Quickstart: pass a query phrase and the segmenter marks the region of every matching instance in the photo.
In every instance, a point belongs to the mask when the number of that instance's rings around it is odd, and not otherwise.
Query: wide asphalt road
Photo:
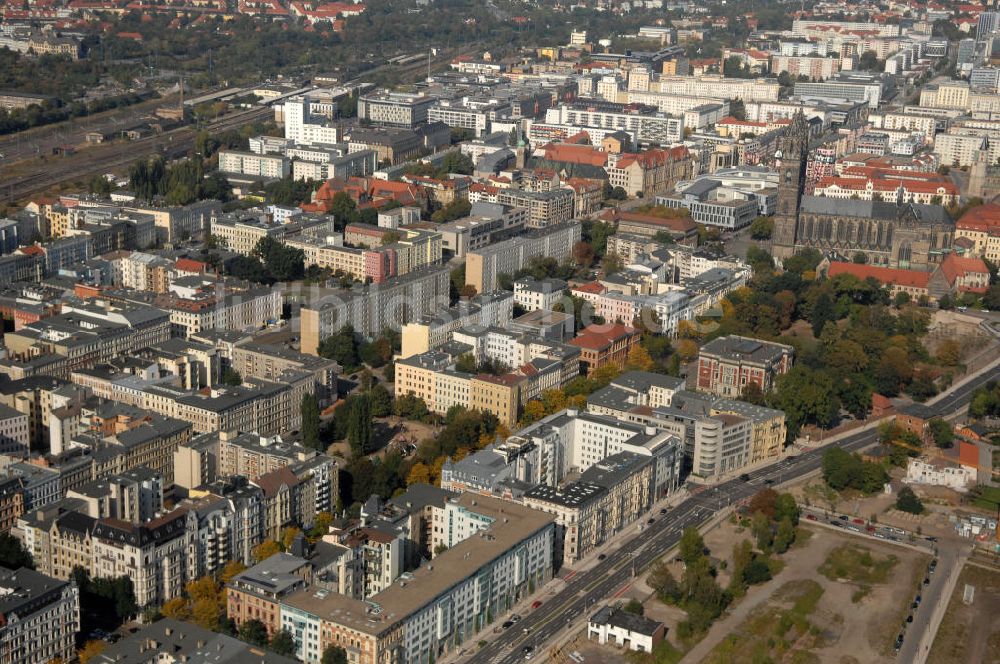
[[[638,574],[678,543],[684,528],[701,525],[723,507],[752,496],[768,483],[780,483],[798,478],[820,468],[823,451],[832,444],[853,452],[866,448],[877,441],[877,429],[873,428],[847,436],[824,447],[812,450],[749,473],[750,481],[732,480],[705,490],[684,501],[664,516],[656,516],[652,526],[640,521],[628,527],[636,534],[592,568],[569,577],[564,588],[495,639],[463,661],[479,664],[508,664],[525,659],[524,648],[531,647],[538,659],[548,656],[544,649],[557,641],[557,635],[583,614],[590,612],[605,598],[621,593],[633,580],[633,567]],[[946,394],[930,407],[939,415],[950,414],[969,402],[972,391],[990,381],[1000,379],[1000,365]],[[643,531],[637,531],[641,522]]]

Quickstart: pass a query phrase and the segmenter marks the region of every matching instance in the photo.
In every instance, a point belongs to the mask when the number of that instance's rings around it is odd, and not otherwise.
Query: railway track
[[[192,148],[198,131],[197,127],[187,126],[168,131],[160,135],[143,138],[124,144],[116,144],[105,150],[94,148],[64,159],[54,158],[39,166],[36,172],[18,176],[4,177],[0,173],[0,205],[15,203],[65,182],[85,179],[129,165],[142,156],[160,152],[169,159],[181,156]],[[273,110],[268,106],[233,114],[203,127],[212,134],[241,126],[270,115]],[[360,80],[384,69],[393,69],[406,78],[420,79],[428,68],[428,59],[421,59],[416,62],[391,64],[385,63],[365,72],[355,80]],[[435,71],[455,57],[485,48],[483,43],[477,42],[453,49],[429,59],[431,68]]]
[[[0,182],[0,203],[12,203],[66,181],[90,177],[96,174],[103,174],[133,163],[139,156],[160,152],[169,159],[182,155],[192,148],[198,131],[195,127],[188,126],[172,130],[158,136],[154,136],[119,145],[113,152],[89,156],[84,152],[77,158],[70,158],[64,163],[49,161],[46,169],[27,175],[14,177]],[[217,133],[241,126],[267,116],[273,112],[270,106],[237,113],[205,126],[210,133]]]

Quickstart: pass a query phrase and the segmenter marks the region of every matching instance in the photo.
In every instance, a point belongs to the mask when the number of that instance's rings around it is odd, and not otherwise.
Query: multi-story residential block
[[[286,141],[302,145],[331,145],[337,143],[340,137],[339,129],[328,121],[327,117],[313,112],[314,100],[308,95],[298,95],[286,99],[283,105],[285,132]],[[260,154],[270,151],[263,148],[267,141],[258,139],[258,145],[261,149],[253,150],[254,143],[251,143],[251,149]]]
[[[136,633],[110,645],[91,660],[95,664],[112,664],[119,662],[174,664],[193,662],[206,657],[209,652],[215,664],[243,664],[247,662],[258,664],[295,664],[296,660],[273,653],[226,635],[208,630],[188,622],[165,618],[144,627]]]
[[[57,376],[67,376],[71,370],[90,367],[133,352],[141,348],[164,341],[170,337],[169,314],[158,309],[144,306],[123,307],[64,303],[61,314],[44,319],[4,336],[9,356],[24,362],[44,354],[59,364],[51,363],[44,372]]]
[[[406,358],[438,348],[450,340],[452,333],[463,328],[478,326],[506,328],[513,319],[513,310],[514,296],[510,291],[495,291],[479,294],[467,300],[460,300],[455,307],[444,308],[433,314],[424,315],[414,321],[405,323],[401,333],[402,338],[400,358]]]
[[[585,132],[590,128],[627,132],[642,144],[669,145],[683,140],[684,118],[678,115],[669,115],[654,108],[593,99],[585,99],[569,104],[563,104],[546,112],[545,124],[566,125]]]
[[[239,372],[242,377],[258,378],[262,380],[274,381],[290,371],[311,373],[314,377],[315,387],[315,395],[322,407],[337,397],[337,378],[340,368],[334,361],[295,351],[283,346],[268,344],[242,343],[233,347],[228,357],[222,356],[229,361],[229,366]]]
[[[484,247],[477,251],[468,253],[466,259],[466,284],[474,286],[477,293],[489,292],[497,289],[497,275],[502,274],[512,275],[536,256],[552,257],[559,261],[569,258],[572,254],[572,246],[581,239],[581,226],[577,223],[566,223],[533,230],[513,239]]]
[[[525,208],[508,208],[499,204],[483,203],[475,203],[470,215],[455,221],[439,225],[436,229],[442,236],[442,248],[457,257],[464,257],[468,252],[477,250],[488,245],[509,239],[523,231],[529,220],[529,211]]]
[[[405,661],[426,661],[458,647],[454,644],[469,641],[490,622],[488,617],[499,615],[551,577],[554,528],[551,517],[521,506],[481,496],[464,495],[447,503],[439,521],[445,526],[438,534],[439,541],[451,547],[435,557],[434,563],[401,576],[399,582],[363,601],[327,591],[304,591],[290,595],[280,604],[281,626],[292,633],[297,645],[296,655],[301,661],[316,664],[326,646],[346,647],[357,664],[376,664],[394,652]],[[471,601],[475,597],[483,598],[481,603]]]
[[[239,433],[232,431],[209,432],[199,439],[210,440],[217,445],[217,472],[219,476],[240,475],[254,481],[262,475],[273,472],[299,461],[305,461],[316,456],[316,451],[294,443],[285,443],[278,437],[266,437],[250,433]],[[196,445],[198,441],[192,441],[192,445]]]
[[[697,380],[697,389],[727,397],[739,398],[749,383],[755,383],[762,393],[770,392],[774,387],[777,377],[788,372],[791,368],[795,353],[794,348],[788,345],[733,335],[714,339],[703,346],[699,353]]]
[[[0,629],[0,659],[11,664],[45,664],[54,660],[70,661],[75,655],[75,637],[80,628],[79,590],[73,582],[60,581],[26,568],[15,570],[0,568],[0,613],[5,618]]]
[[[830,78],[837,74],[841,68],[840,58],[800,56],[789,56],[781,55],[772,57],[771,63],[772,73],[777,74],[788,72],[794,79],[803,74],[813,80],[822,80]]]
[[[509,188],[499,191],[497,198],[497,203],[509,207],[527,210],[528,215],[526,226],[540,229],[558,225],[572,219],[574,211],[574,192],[570,189],[555,189],[547,191],[531,191],[520,189]]]
[[[187,510],[180,509],[140,525],[113,519],[99,520],[93,530],[93,559],[92,574],[97,577],[112,578],[126,576],[132,579],[137,603],[141,606],[161,604],[168,599],[180,596],[187,581],[192,580],[187,573],[186,528]]]
[[[350,323],[356,332],[368,338],[378,337],[386,328],[399,329],[406,323],[447,307],[449,302],[449,268],[445,266],[427,266],[400,277],[391,278],[380,284],[370,284],[350,290],[345,290],[326,297],[301,309],[301,349],[303,353],[318,354],[319,343]]]
[[[26,459],[28,453],[30,441],[30,433],[28,415],[13,408],[0,404],[0,455]]]
[[[24,498],[23,481],[16,477],[0,478],[0,532],[9,533],[24,512]]]
[[[242,175],[272,179],[281,179],[289,176],[291,172],[290,160],[286,157],[281,155],[261,155],[250,152],[231,150],[219,150],[219,169],[222,173]]]
[[[567,286],[566,282],[558,279],[546,279],[538,280],[531,277],[524,277],[514,282],[514,301],[526,311],[545,310],[551,310],[553,305],[562,299]]]
[[[283,225],[263,221],[259,218],[238,213],[224,213],[211,217],[210,232],[224,248],[240,254],[251,255],[256,247],[258,242],[265,237],[270,237],[279,241],[284,237],[286,230]]]
[[[779,97],[780,85],[775,79],[738,79],[719,76],[662,76],[659,82],[659,93],[672,94],[705,98],[726,99],[740,99],[746,101],[777,101]]]
[[[238,626],[250,620],[258,620],[265,625],[270,637],[281,630],[280,611],[280,604],[282,600],[293,593],[307,589],[313,580],[313,568],[307,561],[287,553],[278,553],[232,578],[226,586],[226,606],[227,616]]]

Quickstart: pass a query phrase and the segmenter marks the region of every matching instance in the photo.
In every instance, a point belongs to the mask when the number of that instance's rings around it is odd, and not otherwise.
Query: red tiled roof
[[[572,345],[592,350],[600,350],[607,347],[618,340],[636,333],[635,329],[625,325],[616,323],[611,325],[601,325],[593,324],[583,329],[580,334],[568,343]]]
[[[208,268],[208,264],[203,262],[187,258],[180,258],[175,263],[175,269],[186,272],[200,273],[205,272]]]
[[[594,294],[602,294],[607,290],[605,286],[596,281],[592,282],[586,283],[574,287],[570,290]]]
[[[989,270],[981,258],[961,257],[953,253],[947,256],[941,263],[939,267],[946,278],[949,284],[954,284],[958,278],[971,274],[982,274],[989,275]]]
[[[542,147],[544,158],[548,161],[584,164],[596,167],[604,167],[607,160],[607,154],[587,145],[578,145],[567,143],[550,143]]]
[[[862,280],[871,277],[883,284],[891,284],[905,287],[926,289],[932,273],[923,271],[899,269],[844,262],[831,262],[827,273],[830,278],[842,274],[850,274]]]
[[[992,227],[1000,226],[1000,204],[991,203],[973,208],[967,211],[958,221],[956,225],[958,229],[964,229],[985,231]]]

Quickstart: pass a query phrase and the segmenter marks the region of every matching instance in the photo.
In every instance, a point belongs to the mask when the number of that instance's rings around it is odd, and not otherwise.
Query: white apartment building
[[[288,176],[291,172],[289,159],[281,155],[261,155],[250,152],[231,150],[220,150],[218,154],[219,158],[219,170],[224,173],[244,175],[258,177],[280,179]]]
[[[547,110],[545,122],[553,124],[566,124],[585,130],[590,127],[625,131],[635,135],[640,143],[650,143],[667,145],[683,140],[684,121],[683,117],[666,115],[658,112],[654,115],[647,115],[626,111],[622,105],[605,102],[596,102],[591,104],[586,101],[579,101],[573,104],[562,104],[558,107]]]
[[[987,137],[981,134],[973,133],[949,133],[939,134],[935,140],[934,151],[942,165],[957,167],[964,167],[971,166],[976,160],[976,155],[982,150],[988,150],[990,163],[997,159],[993,152],[1000,152],[1000,148],[993,148],[988,145]]]
[[[663,76],[659,82],[659,92],[667,94],[682,95],[694,97],[722,99],[740,99],[744,101],[778,101],[780,86],[776,80],[763,78],[753,79],[737,79],[714,76],[691,77],[683,76]]]
[[[313,116],[312,111],[312,102],[307,94],[290,98],[285,101],[284,106],[285,139],[295,144],[304,145],[324,144],[331,145],[339,142],[341,137],[338,128],[330,123],[328,119],[322,116]]]
[[[494,620],[551,579],[555,529],[552,517],[516,504],[484,496],[465,494],[449,500],[443,509],[432,507],[432,535],[434,543],[453,543],[430,563],[412,572],[403,573],[393,585],[363,601],[326,591],[303,591],[287,596],[280,605],[281,627],[291,632],[296,643],[296,657],[308,664],[317,664],[326,646],[348,647],[359,664],[375,664],[391,658],[410,663],[429,662],[471,641]]]
[[[514,302],[528,311],[544,310],[551,311],[554,304],[562,299],[567,286],[566,282],[558,279],[547,279],[537,280],[530,276],[521,278],[514,282]]]
[[[210,233],[222,243],[225,248],[231,251],[246,255],[251,255],[258,243],[263,237],[271,237],[279,241],[284,237],[286,230],[282,224],[265,222],[255,217],[243,217],[233,214],[213,215],[210,224]]]

